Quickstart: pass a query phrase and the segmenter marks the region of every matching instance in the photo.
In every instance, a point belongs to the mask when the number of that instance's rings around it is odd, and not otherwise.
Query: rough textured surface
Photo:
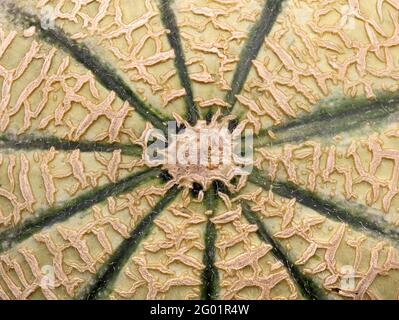
[[[0,10],[0,299],[399,299],[399,291],[399,59],[399,1],[388,0],[134,0],[104,0],[2,0]],[[216,167],[209,171],[192,167],[148,166],[142,155],[147,147],[142,140],[150,128],[166,129],[169,118],[186,127],[225,126],[240,133],[251,127],[254,131],[254,169],[249,177],[229,176],[229,168]],[[198,138],[181,135],[181,143],[189,144]]]

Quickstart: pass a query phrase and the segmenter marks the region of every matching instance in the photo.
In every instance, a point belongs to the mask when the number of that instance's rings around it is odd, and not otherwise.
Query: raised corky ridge
[[[149,120],[154,126],[166,132],[166,126],[167,119],[162,119],[145,105],[138,97],[110,67],[100,60],[100,58],[92,54],[87,46],[80,44],[69,38],[62,29],[56,27],[50,28],[43,28],[41,22],[37,16],[30,14],[15,6],[9,5],[7,12],[19,23],[27,27],[35,27],[40,36],[46,41],[53,43],[66,51],[95,75],[100,82],[108,89],[115,92],[124,101],[128,101],[142,117]]]
[[[47,298],[178,299],[301,299],[305,298],[364,299],[399,298],[399,262],[397,246],[399,162],[397,117],[398,67],[397,63],[399,6],[393,1],[337,1],[186,0],[157,2],[153,0],[135,1],[135,11],[123,0],[96,1],[42,0],[36,2],[17,0],[15,5],[29,14],[11,8],[10,15],[1,17],[0,48],[0,72],[2,91],[0,106],[0,174],[3,178],[0,188],[0,226],[3,237],[0,259],[0,299]],[[220,109],[230,112],[237,117],[228,124],[228,128],[252,128],[256,134],[254,165],[256,169],[248,181],[235,178],[206,182],[211,191],[207,193],[196,183],[174,185],[172,172],[145,171],[139,145],[151,125],[165,130],[165,121],[174,116],[187,126]],[[46,270],[53,270],[53,288],[43,285]],[[52,12],[55,21],[46,21],[46,12]],[[349,287],[345,281],[349,276],[353,281]]]
[[[77,213],[87,209],[111,196],[117,195],[128,191],[132,189],[145,179],[157,177],[160,173],[160,171],[156,169],[146,169],[148,170],[130,176],[115,183],[103,186],[97,189],[84,194],[69,201],[59,207],[53,207],[40,214],[38,218],[33,218],[25,222],[21,225],[0,233],[0,240],[4,245],[6,242],[10,246],[27,238],[46,227],[53,225],[51,224],[59,223],[66,220]],[[3,245],[1,249],[4,250],[10,247]]]
[[[147,214],[142,220],[125,241],[118,247],[116,251],[106,264],[102,267],[93,283],[89,285],[89,287],[84,289],[85,292],[82,297],[84,299],[93,299],[108,295],[108,286],[112,284],[112,282],[118,274],[129,256],[133,253],[141,239],[143,239],[148,233],[156,216],[160,214],[163,209],[174,199],[180,190],[176,187],[172,187],[165,195],[162,200],[159,201],[152,211]]]

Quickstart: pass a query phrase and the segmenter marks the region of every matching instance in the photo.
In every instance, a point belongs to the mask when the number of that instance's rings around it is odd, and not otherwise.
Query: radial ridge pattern
[[[73,0],[0,0],[0,299],[265,299],[399,299],[399,2],[391,0],[134,0]],[[186,161],[150,164],[146,155],[152,144],[147,135],[157,129],[168,139],[171,120],[176,121],[176,141],[169,141],[158,155],[168,152],[178,145],[192,146],[199,141],[201,129],[217,128],[216,140],[224,142],[235,136],[242,142],[253,132],[253,146],[249,172],[222,164],[196,165]],[[197,153],[211,160],[218,157],[208,149]]]

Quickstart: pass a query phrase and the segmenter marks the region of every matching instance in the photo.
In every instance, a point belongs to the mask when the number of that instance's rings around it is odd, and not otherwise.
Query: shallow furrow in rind
[[[399,240],[399,233],[396,229],[377,217],[369,216],[366,207],[359,205],[358,206],[334,202],[323,198],[317,194],[304,189],[290,182],[272,181],[264,176],[260,171],[255,170],[249,178],[249,181],[261,187],[265,190],[271,190],[276,194],[282,197],[289,199],[295,198],[297,202],[307,207],[332,220],[345,223],[357,230],[369,232],[377,237],[381,237],[389,239],[397,244]]]
[[[274,255],[272,246],[259,236],[259,226],[245,217],[242,206],[242,200],[238,195],[235,199],[232,194],[226,190],[223,185],[219,183],[216,187],[222,200],[219,205],[225,208],[218,211],[212,219],[218,231],[218,237],[215,245],[216,253],[215,264],[218,268],[220,277],[219,292],[219,299],[259,299],[264,300],[303,299],[304,296],[283,263]]]
[[[7,135],[2,135],[0,138],[0,149],[27,150],[49,150],[53,148],[56,150],[70,151],[79,149],[82,152],[113,152],[121,149],[121,154],[140,156],[141,154],[141,150],[139,146],[117,143],[106,143],[86,141],[71,141],[51,136],[46,136],[24,135],[19,136]]]
[[[57,46],[72,56],[75,60],[79,62],[92,72],[100,83],[109,90],[115,92],[119,98],[130,103],[134,108],[142,117],[150,122],[157,128],[166,132],[168,119],[155,113],[134,93],[120,76],[115,72],[103,61],[97,56],[93,54],[85,44],[79,43],[70,38],[63,30],[57,27],[47,28],[43,28],[40,20],[38,16],[29,13],[14,5],[4,4],[4,8],[8,14],[11,21],[16,24],[20,24],[28,28],[33,26],[41,39],[52,45]]]
[[[270,146],[280,145],[286,143],[301,143],[311,138],[328,139],[333,137],[338,134],[347,132],[359,129],[372,130],[378,129],[378,124],[387,120],[391,117],[398,117],[397,113],[399,110],[399,96],[396,94],[387,94],[372,100],[361,98],[358,99],[330,100],[320,103],[320,108],[318,111],[278,126],[270,127],[269,129],[261,130],[254,140],[255,147]],[[275,136],[274,140],[268,136],[267,130],[271,130]]]
[[[175,66],[180,79],[181,84],[185,90],[186,96],[184,97],[186,105],[187,111],[187,120],[191,125],[195,125],[199,117],[199,113],[196,105],[194,101],[192,88],[188,72],[186,65],[186,61],[183,48],[182,47],[179,29],[177,25],[175,15],[171,6],[171,0],[159,0],[159,9],[161,13],[162,22],[165,28],[169,29],[169,33],[167,34],[168,40],[175,53]]]
[[[215,262],[215,242],[217,237],[217,233],[216,228],[214,224],[210,219],[213,215],[213,213],[216,209],[217,205],[216,190],[215,186],[207,192],[204,199],[207,210],[213,211],[212,213],[208,218],[205,233],[205,249],[203,258],[203,262],[205,266],[202,276],[202,299],[207,300],[216,300],[218,297],[219,276],[218,271],[214,264]]]
[[[143,239],[148,235],[155,219],[162,211],[167,206],[172,202],[180,191],[178,187],[176,185],[170,189],[151,211],[147,214],[130,234],[129,238],[125,239],[119,246],[103,267],[98,272],[95,280],[85,288],[83,290],[81,294],[81,299],[89,300],[102,298],[107,296],[109,287],[118,275],[129,258]]]
[[[109,152],[83,152],[79,149],[69,150],[57,150],[53,146],[47,150],[36,149],[24,150],[1,148],[0,174],[1,178],[0,195],[0,232],[12,228],[17,228],[29,219],[33,218],[37,219],[41,214],[45,214],[52,208],[61,208],[71,199],[77,198],[84,194],[98,190],[108,184],[117,182],[143,170],[143,164],[141,158],[123,154],[120,149]]]
[[[171,204],[164,209],[153,221],[153,227],[139,244],[120,271],[117,277],[111,286],[107,298],[112,300],[125,299],[129,300],[144,299],[150,300],[167,299],[175,300],[200,299],[202,283],[201,276],[205,266],[202,259],[205,248],[204,240],[207,218],[204,212],[204,208],[202,203],[195,201],[196,196],[191,196],[184,190],[179,193]]]
[[[245,45],[242,49],[239,60],[235,70],[233,78],[231,82],[231,88],[226,97],[226,102],[230,104],[232,108],[237,100],[236,95],[240,93],[245,83],[252,66],[252,61],[256,58],[265,38],[270,32],[281,10],[283,0],[266,0],[261,16],[251,30]],[[229,109],[224,109],[228,114]]]
[[[314,112],[329,103],[334,103],[336,98],[358,99],[362,98],[372,100],[381,95],[390,94],[398,90],[397,66],[390,61],[397,55],[396,41],[391,41],[397,37],[396,8],[379,2],[380,8],[372,3],[361,1],[328,2],[298,0],[285,2],[280,16],[256,57],[252,62],[253,66],[246,81],[244,88],[237,96],[238,100],[232,113],[243,120],[247,120],[254,125],[256,131],[262,129],[272,138],[283,139],[285,135],[281,132],[281,137],[268,128],[278,127]],[[352,20],[346,12],[346,8],[357,12],[357,18]],[[377,53],[378,58],[370,58],[376,54],[372,48],[385,48]],[[295,136],[294,132],[289,137]]]
[[[266,243],[272,246],[272,252],[276,259],[280,261],[288,271],[292,279],[293,279],[303,295],[305,297],[312,300],[323,300],[327,298],[319,286],[315,283],[308,277],[303,274],[296,265],[292,262],[288,256],[284,251],[283,247],[271,236],[266,227],[264,223],[259,219],[255,213],[251,211],[250,206],[245,202],[242,203],[243,214],[249,223],[256,225],[258,229],[257,233],[260,239]]]
[[[148,179],[155,178],[162,172],[158,169],[148,169],[131,175],[114,183],[105,185],[70,200],[66,203],[59,206],[48,209],[41,213],[37,213],[37,218],[33,218],[28,220],[16,228],[12,228],[0,233],[0,244],[1,242],[0,252],[7,250],[17,243],[29,237],[39,231],[56,223],[59,223],[65,221],[77,213],[89,208],[111,196],[119,195],[133,189],[141,183]]]

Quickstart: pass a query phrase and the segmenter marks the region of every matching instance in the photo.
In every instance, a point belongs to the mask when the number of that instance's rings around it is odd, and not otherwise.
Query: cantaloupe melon
[[[399,1],[393,0],[0,0],[0,299],[305,299],[399,299]],[[180,162],[174,165],[149,164],[144,156],[149,146],[144,138],[153,128],[167,134],[168,121],[178,120],[178,143],[191,146],[201,128],[226,128],[220,139],[253,130],[253,170],[247,176],[220,164],[202,167]]]

